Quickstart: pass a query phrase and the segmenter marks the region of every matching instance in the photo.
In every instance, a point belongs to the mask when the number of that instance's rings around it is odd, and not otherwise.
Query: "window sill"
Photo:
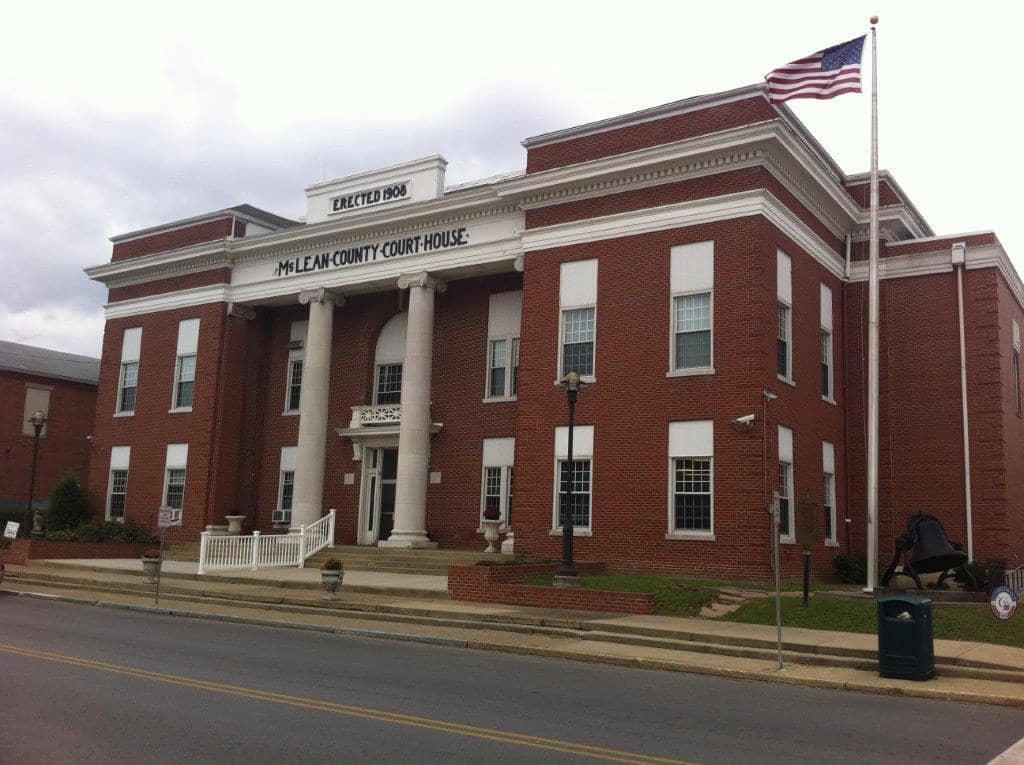
[[[593,535],[592,529],[573,528],[573,537],[591,538]],[[558,537],[563,536],[563,531],[561,527],[554,528],[549,531],[549,536]]]
[[[789,536],[780,536],[779,540],[780,544],[791,545],[795,545],[796,541],[795,537]]]
[[[282,416],[298,416],[301,412],[297,409],[295,410],[285,410],[282,412]]]
[[[825,540],[825,546],[831,548],[838,548],[839,544],[837,540]]]
[[[833,398],[822,395],[822,399],[824,402],[833,406],[837,406],[836,402]]]
[[[517,396],[512,396],[510,397],[487,397],[482,400],[482,403],[486,404],[495,403],[502,403],[517,402]]]
[[[702,541],[708,541],[713,542],[717,539],[714,534],[709,532],[670,532],[665,535],[665,540],[679,540]]]
[[[194,409],[191,407],[178,407],[170,409],[168,413],[172,414],[175,413],[191,413]]]
[[[670,378],[677,377],[688,377],[697,376],[714,375],[715,371],[714,367],[698,367],[694,368],[690,368],[671,370],[666,373],[666,377]]]
[[[596,383],[596,376],[592,375],[581,375],[580,380],[581,384],[589,386]],[[557,380],[552,384],[556,387],[560,387],[564,386],[564,377],[562,380]]]
[[[777,373],[777,378],[778,380],[787,384],[795,388],[797,384],[793,378],[785,377]]]
[[[134,410],[130,411],[118,412],[113,413],[113,417],[117,418],[128,417],[132,417],[136,414]]]

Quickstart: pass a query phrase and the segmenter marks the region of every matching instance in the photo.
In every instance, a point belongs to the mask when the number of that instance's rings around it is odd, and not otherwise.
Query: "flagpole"
[[[866,528],[867,540],[866,583],[865,592],[873,592],[877,584],[879,465],[879,288],[878,261],[879,254],[878,209],[879,196],[878,187],[878,124],[877,101],[877,50],[876,33],[877,15],[870,18],[871,28],[872,71],[871,90],[870,208],[869,221],[869,301],[868,324],[868,412],[867,433],[868,437],[867,462],[867,507]]]

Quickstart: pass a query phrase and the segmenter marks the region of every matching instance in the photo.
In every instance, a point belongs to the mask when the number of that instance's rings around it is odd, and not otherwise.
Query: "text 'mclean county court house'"
[[[577,558],[651,570],[761,576],[770,570],[771,496],[781,495],[783,542],[794,543],[794,506],[808,496],[822,508],[817,572],[828,573],[835,553],[865,548],[867,175],[846,175],[788,108],[770,105],[760,85],[695,98],[527,139],[525,170],[456,186],[445,185],[445,159],[436,156],[308,186],[308,213],[300,223],[245,204],[115,237],[110,262],[86,270],[109,289],[90,477],[94,507],[150,527],[161,504],[182,509],[181,539],[193,539],[231,514],[246,515],[246,530],[296,529],[336,507],[338,543],[401,547],[479,547],[482,510],[499,508],[520,554],[549,559],[560,551],[560,492],[573,481]],[[979,561],[1024,553],[1024,446],[1020,370],[1024,286],[992,231],[938,237],[894,178],[881,174],[881,433],[880,558],[914,511],[933,512]],[[588,384],[579,397],[573,461],[568,464],[564,375],[575,368]],[[800,571],[800,549],[783,544],[785,570]]]

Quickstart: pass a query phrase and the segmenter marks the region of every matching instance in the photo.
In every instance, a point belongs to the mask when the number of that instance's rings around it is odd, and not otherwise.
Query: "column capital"
[[[422,272],[400,275],[398,281],[398,289],[406,289],[413,286],[430,288],[438,292],[444,292],[447,287],[446,283],[424,271]]]
[[[521,273],[524,272],[525,264],[525,259],[523,254],[520,254],[514,259],[513,264],[514,270]]]
[[[320,302],[333,305],[339,308],[343,306],[345,301],[345,296],[340,294],[332,293],[323,288],[312,289],[300,291],[298,297],[298,302],[304,305],[313,302]]]

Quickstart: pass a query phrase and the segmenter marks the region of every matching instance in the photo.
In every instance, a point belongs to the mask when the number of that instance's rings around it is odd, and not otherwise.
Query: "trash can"
[[[933,615],[931,599],[911,596],[888,596],[877,599],[879,672],[881,677],[902,679],[925,680],[934,676]]]

